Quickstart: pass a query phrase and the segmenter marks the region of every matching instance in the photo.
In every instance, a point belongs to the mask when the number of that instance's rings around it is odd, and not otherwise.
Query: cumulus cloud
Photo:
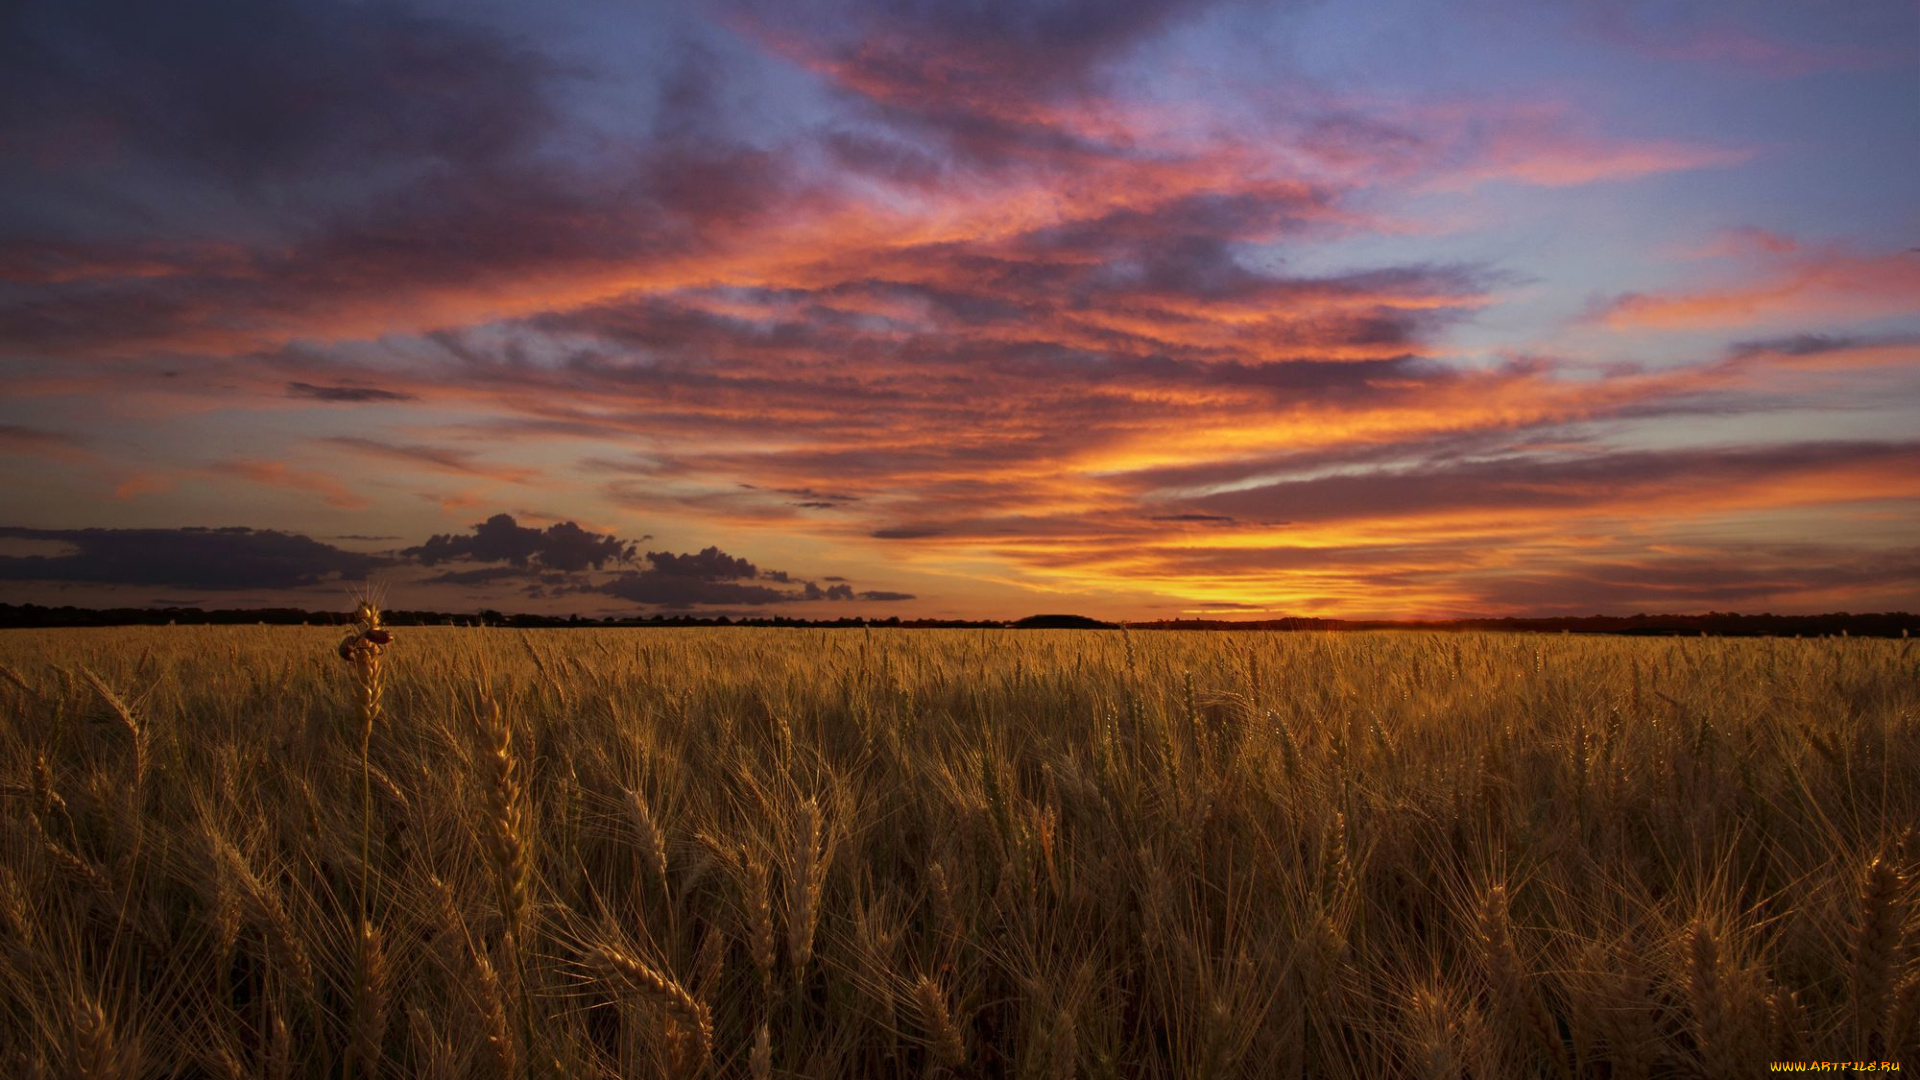
[[[648,552],[646,558],[650,565],[646,570],[624,572],[595,587],[596,591],[644,605],[678,609],[700,606],[738,606],[755,607],[800,602],[869,600],[877,603],[915,600],[914,594],[881,590],[855,591],[851,585],[836,578],[827,588],[783,570],[764,569],[712,546],[695,553]]]
[[[652,573],[669,578],[688,578],[709,581],[720,581],[753,578],[761,572],[747,559],[727,555],[718,548],[711,546],[697,553],[676,555],[670,552],[648,552],[645,557],[652,565]]]
[[[681,610],[699,607],[759,607],[809,601],[852,601],[894,602],[915,599],[912,594],[883,590],[857,591],[844,581],[825,588],[784,570],[764,569],[713,544],[696,552],[649,551],[639,556],[637,542],[585,529],[568,520],[540,528],[520,525],[511,514],[500,513],[471,527],[471,533],[434,535],[425,543],[403,549],[399,555],[430,567],[445,563],[482,564],[468,569],[450,569],[427,579],[424,583],[484,587],[519,581],[529,586],[529,597],[595,593],[645,606]],[[591,571],[612,571],[602,578]],[[641,562],[639,570],[622,567]]]
[[[591,532],[570,521],[557,523],[544,529],[519,525],[512,515],[500,513],[472,526],[472,534],[440,534],[400,553],[430,567],[451,560],[510,564],[516,568],[531,568],[570,572],[604,568],[610,563],[631,562],[638,545],[611,535]]]

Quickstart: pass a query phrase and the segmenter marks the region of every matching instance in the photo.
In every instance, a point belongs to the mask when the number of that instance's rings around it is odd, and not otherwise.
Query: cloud
[[[32,218],[0,221],[0,275],[31,286],[0,297],[0,335],[17,347],[100,358],[162,347],[229,355],[273,348],[292,340],[424,330],[591,299],[631,279],[634,263],[686,259],[791,208],[787,192],[805,183],[783,151],[754,148],[730,134],[721,81],[666,95],[681,124],[612,132],[566,109],[621,78],[551,58],[525,33],[489,27],[471,15],[428,15],[406,4],[314,4],[187,0],[162,13],[128,0],[90,0],[84,4],[27,3],[0,46],[0,138],[24,167],[9,174],[11,203],[35,208]],[[651,14],[663,40],[682,32],[669,12]]]
[[[705,581],[720,581],[755,578],[761,572],[748,560],[727,555],[716,547],[709,547],[696,554],[676,555],[670,552],[648,552],[645,557],[652,565],[651,573],[663,577],[677,577],[697,579]]]
[[[424,579],[423,584],[440,584],[470,586],[480,586],[498,584],[504,582],[524,582],[530,575],[527,567],[509,565],[483,567],[462,571],[447,571]]]
[[[628,572],[598,586],[596,591],[638,604],[671,608],[688,608],[698,606],[755,606],[790,602],[799,598],[796,594],[766,586],[651,572]]]
[[[119,152],[180,167],[211,168],[244,187],[359,169],[369,157],[403,152],[468,166],[487,163],[552,119],[539,87],[558,72],[548,62],[500,35],[397,5],[250,4],[236,0],[187,0],[162,12],[129,0],[65,4],[30,1],[14,14],[5,49],[6,126],[10,136],[31,148],[57,138],[64,123],[116,140]]]
[[[1811,250],[1796,246],[1757,250],[1745,260],[1744,272],[1736,281],[1717,287],[1632,292],[1599,302],[1591,316],[1611,328],[1664,330],[1755,326],[1787,321],[1859,319],[1911,314],[1920,288],[1920,253],[1905,251],[1870,253],[1837,244]]]
[[[60,541],[73,545],[73,553],[55,556],[0,557],[0,580],[92,583],[205,590],[285,589],[307,587],[330,581],[359,581],[374,571],[394,564],[390,558],[346,551],[298,534],[243,528],[115,529],[43,529],[0,527],[0,537]]]
[[[1211,5],[1207,0],[1050,0],[1044,3],[1009,5],[940,5],[909,2],[745,5],[753,17],[746,25],[772,48],[792,58],[878,110],[880,116],[924,134],[939,134],[957,152],[990,159],[1024,147],[1037,153],[1072,148],[1076,138],[1059,114],[1073,111],[1059,99],[1087,89],[1108,64],[1179,19]],[[854,144],[875,155],[884,154],[880,140],[858,140]]]
[[[1920,442],[1834,442],[1666,451],[1622,451],[1566,457],[1519,456],[1392,471],[1381,470],[1262,485],[1193,499],[1194,506],[1238,516],[1281,516],[1294,523],[1477,514],[1517,510],[1589,513],[1618,511],[1630,504],[1646,509],[1656,500],[1674,500],[1682,512],[1732,504],[1749,507],[1863,499],[1899,493],[1920,495],[1920,478],[1901,483],[1898,477],[1920,459]]]
[[[1728,350],[1729,360],[1736,364],[1762,363],[1788,368],[1842,370],[1912,364],[1920,357],[1920,334],[1862,335],[1803,333],[1789,336],[1734,343]]]
[[[1229,525],[1235,523],[1236,519],[1227,515],[1192,513],[1153,515],[1148,519],[1155,522],[1215,525]]]
[[[1685,63],[1736,66],[1773,79],[1798,77],[1824,71],[1865,68],[1901,62],[1905,58],[1898,48],[1827,44],[1812,40],[1786,40],[1756,31],[1722,14],[1717,5],[1635,5],[1608,0],[1586,0],[1578,7],[1586,28],[1604,40],[1654,59]],[[1862,22],[1874,15],[1865,5],[1833,23]],[[1885,29],[1896,33],[1910,28],[1890,20]]]
[[[300,534],[240,527],[161,529],[76,529],[0,528],[0,541],[27,541],[53,552],[0,556],[0,581],[217,591],[302,589],[331,582],[357,582],[380,570],[390,587],[449,586],[493,592],[514,588],[527,598],[550,599],[582,594],[605,595],[644,606],[678,610],[700,607],[762,607],[812,601],[900,602],[914,599],[913,594],[882,589],[858,590],[837,578],[826,588],[783,571],[763,571],[713,545],[696,553],[647,552],[644,569],[625,569],[636,561],[636,544],[565,521],[542,528],[519,526],[509,514],[497,514],[463,534],[440,534],[391,556],[351,552]],[[438,567],[449,564],[450,568],[419,578],[393,576],[407,566]]]
[[[413,401],[419,399],[414,394],[369,387],[343,386],[318,386],[298,381],[288,382],[287,389],[289,397],[310,399],[330,403],[356,404]]]
[[[423,444],[395,444],[379,440],[345,436],[331,436],[320,440],[324,444],[360,456],[425,471],[465,476],[479,476],[516,484],[527,483],[538,474],[534,469],[489,465],[478,461],[474,452]]]
[[[590,532],[570,521],[553,524],[544,529],[520,526],[511,515],[501,513],[472,526],[472,535],[448,534],[435,535],[422,544],[402,550],[401,554],[429,567],[447,561],[505,562],[516,568],[535,568],[566,572],[575,572],[633,561],[637,544],[609,535]]]
[[[703,606],[739,606],[756,607],[802,602],[864,600],[874,602],[895,602],[916,599],[913,594],[883,590],[857,591],[842,580],[823,588],[815,582],[798,579],[786,571],[760,570],[747,560],[731,556],[714,546],[695,554],[648,553],[651,569],[625,572],[592,588],[596,591],[639,604],[675,609]]]
[[[1661,173],[1686,171],[1740,164],[1754,157],[1752,150],[1698,144],[1669,139],[1629,140],[1545,134],[1529,125],[1500,135],[1483,148],[1479,162],[1451,174],[1438,186],[1443,188],[1459,183],[1496,180],[1516,181],[1546,187],[1578,186],[1603,181],[1624,181]]]
[[[220,463],[211,467],[210,471],[216,474],[236,477],[265,486],[320,495],[327,505],[349,510],[364,509],[370,505],[369,500],[353,492],[332,475],[311,471],[294,469],[283,463],[240,460]]]
[[[1828,610],[1845,605],[1848,596],[1863,588],[1873,589],[1895,608],[1909,608],[1920,595],[1920,549],[1866,551],[1833,544],[1731,544],[1671,552],[1608,553],[1560,566],[1479,581],[1474,594],[1482,610],[1552,614],[1625,613],[1662,610]]]
[[[0,454],[8,454],[71,461],[94,461],[98,458],[86,446],[86,440],[76,435],[18,424],[0,424]]]

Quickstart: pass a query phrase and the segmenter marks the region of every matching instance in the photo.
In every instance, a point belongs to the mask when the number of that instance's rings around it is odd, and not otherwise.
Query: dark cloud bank
[[[299,534],[242,527],[155,529],[40,529],[0,526],[0,539],[64,544],[72,549],[58,554],[0,555],[0,582],[51,582],[214,591],[288,589],[364,581],[375,572],[397,573],[409,567],[448,567],[422,583],[496,588],[535,598],[580,594],[604,595],[643,606],[684,609],[707,606],[753,607],[808,601],[899,601],[915,599],[911,593],[856,589],[843,581],[824,586],[782,570],[767,570],[712,545],[696,553],[639,552],[639,542],[594,532],[568,520],[542,528],[523,526],[504,512],[472,526],[470,532],[438,535],[390,554],[357,553]]]
[[[75,549],[63,555],[0,556],[0,581],[66,582],[207,590],[240,590],[313,586],[329,580],[357,581],[395,561],[385,557],[347,551],[302,535],[240,527],[221,528],[48,530],[0,526],[0,538],[63,542]]]

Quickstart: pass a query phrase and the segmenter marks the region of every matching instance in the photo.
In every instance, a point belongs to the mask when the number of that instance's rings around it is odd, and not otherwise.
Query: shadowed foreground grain
[[[1631,1077],[1752,1075],[1776,1057],[1895,1060],[1920,1068],[1915,878],[1920,842],[1920,657],[1906,640],[1601,639],[1560,636],[788,630],[396,630],[380,661],[378,694],[326,629],[160,628],[0,635],[0,1073],[15,1076],[403,1077]]]

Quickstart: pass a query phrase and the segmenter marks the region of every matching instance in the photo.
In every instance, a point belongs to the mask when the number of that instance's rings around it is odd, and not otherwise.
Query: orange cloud
[[[174,489],[177,485],[177,478],[169,474],[158,472],[133,472],[123,476],[114,483],[113,494],[116,499],[124,500],[165,493]]]
[[[327,505],[341,509],[355,510],[367,508],[371,502],[353,492],[331,475],[307,470],[298,470],[279,462],[239,460],[217,464],[212,471],[221,475],[232,476],[265,486],[319,495]]]

